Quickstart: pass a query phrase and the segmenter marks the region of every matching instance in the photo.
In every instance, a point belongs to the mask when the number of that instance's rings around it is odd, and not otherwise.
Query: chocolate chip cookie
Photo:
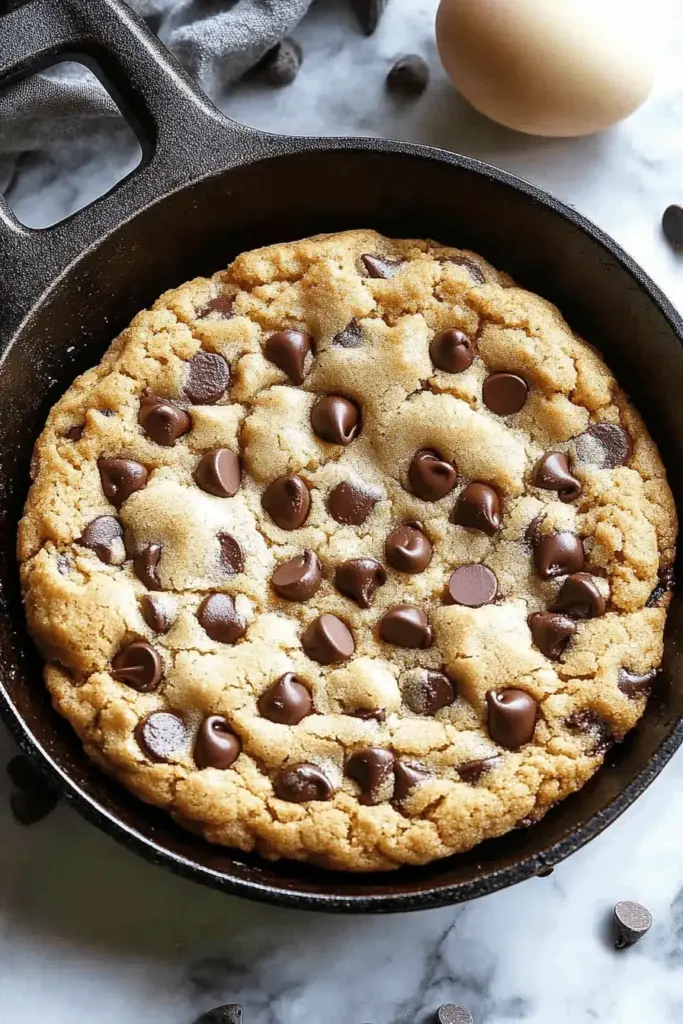
[[[98,366],[79,378],[53,409],[35,451],[33,482],[20,530],[19,553],[29,627],[46,660],[45,678],[55,705],[74,727],[93,760],[138,795],[213,842],[338,869],[372,870],[427,863],[539,819],[555,803],[582,786],[641,715],[660,660],[676,533],[675,509],[658,453],[640,418],[596,352],[573,334],[554,306],[517,286],[476,254],[427,241],[392,241],[367,230],[273,246],[241,255],[227,270],[169,291],[117,338]]]

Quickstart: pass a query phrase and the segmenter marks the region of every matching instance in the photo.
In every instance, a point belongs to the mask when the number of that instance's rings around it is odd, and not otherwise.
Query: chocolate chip
[[[487,408],[494,413],[501,416],[507,416],[519,412],[525,404],[528,393],[528,384],[523,378],[513,373],[502,372],[491,374],[485,381],[483,387],[483,401]]]
[[[224,319],[231,319],[233,315],[234,298],[226,295],[220,295],[209,300],[197,313],[197,317],[201,319],[205,318],[213,314],[217,314]]]
[[[233,574],[243,572],[245,563],[243,552],[238,542],[232,535],[225,533],[218,534],[218,540],[220,548],[220,558],[222,566],[228,574]]]
[[[312,347],[312,337],[306,333],[294,330],[284,330],[271,335],[266,342],[264,348],[264,356],[286,374],[294,384],[301,385],[304,379],[304,367],[306,358]]]
[[[85,428],[86,427],[82,424],[71,426],[65,433],[63,437],[73,442],[79,441],[83,435]]]
[[[322,581],[322,567],[315,553],[309,549],[277,566],[272,577],[272,587],[279,596],[287,600],[299,602],[309,600],[320,588]]]
[[[118,509],[132,494],[145,486],[149,475],[147,469],[139,463],[133,460],[121,458],[99,458],[98,467],[103,491],[106,497]]]
[[[211,352],[199,351],[187,364],[187,375],[184,390],[185,394],[193,404],[210,405],[215,404],[223,397],[229,386],[231,377],[229,365],[221,355]]]
[[[565,503],[575,500],[582,492],[582,486],[580,482],[571,472],[567,455],[560,452],[547,452],[536,463],[532,472],[532,485],[542,489],[556,491],[560,500]]]
[[[462,764],[455,768],[461,780],[469,784],[474,785],[480,780],[481,776],[497,767],[501,761],[500,757],[493,757],[473,760]]]
[[[487,566],[479,564],[469,564],[460,567],[451,575],[448,586],[447,602],[473,608],[478,608],[493,602],[497,594],[498,586],[496,576]]]
[[[211,715],[204,719],[198,731],[194,748],[194,759],[198,769],[212,768],[220,770],[225,770],[231,767],[241,752],[242,746],[240,738],[236,735],[227,719],[218,715]]]
[[[683,209],[680,205],[672,204],[666,208],[662,217],[662,229],[667,240],[672,247],[677,250],[683,249]]]
[[[422,784],[431,778],[429,773],[412,765],[397,760],[394,767],[394,776],[395,782],[393,798],[397,802],[401,802],[407,798],[411,793],[413,789]]]
[[[241,1006],[237,1004],[226,1004],[208,1011],[195,1021],[194,1024],[243,1024],[243,1011]]]
[[[273,783],[275,796],[282,800],[295,803],[302,803],[312,801],[328,801],[334,794],[334,787],[330,781],[316,765],[303,762],[299,762],[281,770]]]
[[[401,677],[401,686],[404,700],[409,709],[416,714],[427,716],[434,716],[443,708],[452,705],[455,699],[455,693],[450,679],[443,673],[426,669],[414,669],[407,672]]]
[[[636,698],[645,695],[649,695],[658,670],[654,669],[642,674],[636,674],[622,667],[619,671],[617,679],[617,684],[620,691],[630,698]]]
[[[469,1010],[464,1007],[453,1004],[444,1004],[437,1012],[437,1020],[438,1024],[473,1024],[473,1019]]]
[[[169,761],[176,754],[182,751],[187,741],[187,730],[181,717],[175,713],[167,712],[153,712],[138,724],[135,730],[135,737],[140,747],[152,761],[159,762]]]
[[[583,619],[597,617],[603,614],[605,610],[605,601],[590,575],[580,572],[567,577],[558,594],[553,610],[559,612],[565,612],[575,618]]]
[[[390,533],[385,542],[385,554],[390,565],[398,571],[410,574],[416,574],[425,570],[430,563],[432,555],[432,543],[417,523],[408,522],[398,527]]]
[[[658,572],[658,583],[651,593],[646,604],[647,607],[655,606],[675,587],[675,571],[672,565],[661,566]]]
[[[313,712],[313,703],[310,691],[293,672],[288,672],[282,676],[267,689],[260,697],[258,701],[258,708],[261,715],[269,721],[284,725],[296,725]]]
[[[161,446],[170,447],[182,436],[189,432],[192,426],[192,420],[188,413],[172,402],[148,395],[141,398],[138,421],[146,435],[153,441]]]
[[[402,265],[402,261],[383,257],[379,257],[368,254],[364,254],[360,257],[370,278],[379,279],[390,279],[395,275]]]
[[[335,395],[328,395],[318,400],[311,409],[311,423],[316,434],[323,440],[329,443],[340,444],[345,446],[351,443],[358,434],[360,429],[360,413],[358,407],[351,401],[341,396]]]
[[[357,783],[361,790],[360,803],[367,805],[376,803],[380,795],[377,791],[384,787],[390,778],[394,767],[395,757],[391,751],[382,748],[368,747],[350,754],[346,762],[345,769],[346,775]]]
[[[151,595],[145,594],[140,601],[140,607],[142,615],[146,623],[155,633],[164,634],[168,632],[172,625],[172,621],[166,608],[160,603],[159,599]]]
[[[219,497],[232,497],[237,493],[241,482],[241,471],[239,459],[229,448],[219,448],[206,453],[200,460],[194,474],[194,479],[200,489],[207,493]]]
[[[448,256],[440,258],[442,262],[451,263],[460,266],[465,267],[468,271],[471,277],[476,284],[481,284],[485,283],[485,276],[480,266],[470,259],[460,256]]]
[[[100,516],[91,521],[84,529],[78,543],[94,551],[98,558],[107,565],[120,564],[123,559],[124,550],[122,542],[123,534],[122,526],[117,518],[110,516]]]
[[[615,948],[620,949],[626,948],[636,944],[649,930],[652,924],[652,917],[650,913],[644,906],[632,901],[619,901],[614,908],[614,920],[616,935]]]
[[[306,520],[310,507],[310,493],[304,481],[297,475],[279,476],[268,485],[262,496],[262,506],[278,527],[284,530],[290,531],[301,527]]]
[[[599,423],[593,425],[586,431],[574,439],[574,446],[577,458],[586,464],[602,469],[614,468],[628,463],[633,455],[633,440],[628,431],[618,425],[610,423]]]
[[[363,557],[344,562],[337,567],[335,575],[335,586],[343,595],[353,600],[362,608],[369,608],[372,598],[377,589],[386,583],[387,575],[383,566],[375,559]]]
[[[422,500],[429,502],[438,501],[452,491],[457,482],[457,472],[455,467],[450,463],[442,459],[438,452],[427,449],[421,449],[416,452],[411,461],[408,471],[408,480],[410,488],[413,494]]]
[[[501,528],[501,508],[500,499],[495,489],[486,484],[475,481],[467,485],[459,496],[450,518],[453,524],[480,531],[489,536],[494,536]]]
[[[34,790],[11,793],[9,804],[13,817],[19,824],[30,826],[39,822],[49,815],[56,808],[59,799],[58,794],[45,785]]]
[[[373,510],[379,499],[378,495],[360,487],[356,484],[345,481],[335,487],[328,496],[328,510],[335,520],[346,525],[362,525]]]
[[[388,0],[352,0],[352,5],[361,27],[364,33],[368,36],[372,35],[377,28],[381,17],[388,3]]]
[[[407,604],[400,604],[389,608],[382,616],[379,621],[379,634],[381,639],[387,643],[404,648],[426,649],[433,643],[433,634],[426,615],[422,610],[415,606]]]
[[[159,653],[149,644],[145,641],[134,641],[121,649],[113,658],[111,674],[114,679],[128,685],[140,692],[149,692],[155,690],[161,681],[163,666]]]
[[[302,636],[301,642],[304,650],[308,657],[322,665],[342,663],[352,656],[355,650],[355,644],[353,636],[347,625],[334,615],[330,614],[323,614],[312,621],[308,626]]]
[[[389,91],[394,94],[406,97],[415,97],[421,95],[427,87],[430,73],[428,64],[421,56],[412,54],[399,59],[390,70],[386,79],[386,84]]]
[[[197,612],[197,618],[200,624],[210,638],[215,642],[229,644],[233,644],[243,637],[246,631],[246,624],[243,618],[236,611],[233,598],[226,594],[220,593],[213,593],[202,600]]]
[[[291,84],[297,76],[302,63],[303,55],[300,45],[293,38],[285,38],[267,54],[267,59],[260,68],[269,84],[278,88],[284,87]]]
[[[542,536],[535,547],[534,554],[536,569],[539,576],[545,581],[562,575],[579,572],[583,569],[585,558],[583,544],[580,538],[571,532],[563,531]]]
[[[529,616],[528,623],[531,631],[534,644],[544,655],[553,660],[559,660],[564,652],[570,639],[576,634],[577,628],[576,623],[566,615],[547,612],[537,612]]]
[[[363,334],[361,326],[353,319],[345,328],[334,336],[332,340],[332,344],[339,347],[351,349],[360,347],[363,342]]]
[[[514,688],[509,688],[499,691],[489,691],[486,695],[488,710],[487,729],[492,740],[507,749],[516,750],[532,740],[534,734],[538,712],[537,702],[525,691]]]
[[[162,552],[162,546],[152,543],[145,546],[143,550],[133,558],[133,565],[135,573],[142,583],[150,590],[161,590],[161,585],[157,573],[157,568]]]
[[[613,743],[614,739],[607,724],[601,716],[591,709],[583,709],[573,713],[564,719],[564,724],[571,732],[586,735],[592,740],[591,745],[587,752],[591,756],[602,755]]]
[[[458,329],[450,329],[441,332],[432,339],[429,350],[432,362],[437,368],[449,373],[460,373],[469,368],[475,357],[475,350],[473,341],[462,331]]]
[[[361,709],[345,711],[347,715],[354,717],[363,721],[375,721],[378,723],[382,723],[386,721],[387,717],[386,709],[377,709],[375,710]]]

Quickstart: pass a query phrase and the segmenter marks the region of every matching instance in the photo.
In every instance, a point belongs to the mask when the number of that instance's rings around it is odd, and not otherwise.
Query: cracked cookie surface
[[[344,870],[373,870],[429,862],[539,819],[556,802],[582,786],[641,715],[659,663],[676,533],[675,509],[658,452],[639,417],[595,351],[573,334],[552,304],[519,288],[475,254],[430,242],[390,240],[365,230],[273,246],[241,255],[227,270],[169,291],[117,338],[99,365],[79,378],[53,409],[36,447],[32,485],[18,539],[28,625],[46,660],[45,677],[57,709],[72,723],[92,759],[137,794],[213,842]]]

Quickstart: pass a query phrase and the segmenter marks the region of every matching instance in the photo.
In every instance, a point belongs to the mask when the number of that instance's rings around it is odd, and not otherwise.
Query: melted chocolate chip
[[[426,615],[422,610],[415,606],[407,604],[401,604],[389,608],[382,616],[379,621],[379,636],[386,643],[405,648],[426,649],[433,643],[433,634]]]
[[[147,469],[141,464],[133,460],[120,458],[99,458],[98,467],[103,491],[106,497],[118,509],[132,494],[145,486],[149,475]]]
[[[334,787],[317,765],[301,762],[282,769],[279,773],[273,783],[275,796],[284,801],[296,803],[302,803],[312,801],[328,801],[334,794]]]
[[[658,584],[649,596],[646,606],[649,607],[655,606],[675,587],[675,573],[673,565],[667,565],[660,568],[658,572]]]
[[[119,520],[112,516],[100,516],[90,522],[85,528],[78,542],[82,545],[94,551],[98,558],[107,565],[120,564],[123,560],[124,551],[122,542],[123,530]]]
[[[392,567],[398,571],[410,574],[416,574],[425,570],[430,563],[432,555],[432,545],[429,539],[417,523],[405,523],[398,527],[390,533],[385,542],[385,552],[387,560]]]
[[[152,761],[163,762],[171,760],[174,754],[178,754],[187,743],[187,732],[184,722],[179,715],[168,712],[153,712],[138,724],[135,730],[135,736],[139,745],[143,751]]]
[[[229,449],[225,448],[219,448],[206,453],[200,460],[194,474],[194,479],[200,489],[207,493],[221,498],[234,496],[240,487],[241,479],[241,470],[238,456]]]
[[[318,400],[313,406],[311,412],[311,423],[314,431],[324,441],[345,446],[350,444],[359,433],[361,420],[359,409],[355,403],[341,396],[335,395],[328,395]]]
[[[236,735],[227,719],[217,715],[211,715],[204,719],[199,729],[195,743],[194,752],[194,759],[198,769],[212,768],[220,770],[227,770],[233,765],[240,753],[242,746],[240,738]]]
[[[442,262],[450,263],[461,266],[466,268],[474,282],[478,284],[485,284],[485,277],[481,268],[473,261],[465,257],[459,256],[442,257]]]
[[[426,669],[414,669],[405,673],[401,680],[402,689],[404,700],[409,709],[416,714],[427,716],[434,716],[443,708],[452,705],[455,699],[455,692],[451,681],[444,673]]]
[[[474,760],[458,765],[456,770],[461,780],[462,781],[472,785],[476,784],[480,779],[482,775],[498,766],[501,760],[498,756]]]
[[[532,472],[532,485],[542,489],[556,491],[561,501],[567,503],[572,501],[579,497],[582,492],[581,482],[571,473],[567,455],[560,452],[547,452],[536,463]]]
[[[306,717],[313,713],[313,703],[310,691],[293,672],[288,672],[282,676],[267,689],[260,697],[258,701],[258,708],[261,715],[269,721],[284,725],[296,725]]]
[[[469,368],[475,357],[475,351],[474,342],[463,331],[456,329],[450,329],[437,334],[431,341],[429,351],[432,362],[437,368],[449,373],[460,373]]]
[[[548,612],[538,612],[529,616],[528,622],[534,643],[541,652],[552,660],[559,660],[564,652],[570,640],[577,632],[576,623],[566,615]]]
[[[617,684],[620,691],[630,698],[634,698],[649,695],[658,670],[654,669],[642,674],[636,674],[622,667],[619,671],[617,679]]]
[[[351,711],[346,711],[347,715],[354,717],[363,721],[375,721],[378,723],[382,723],[386,721],[387,717],[386,709],[378,709],[374,710],[362,709],[358,709]]]
[[[304,481],[299,476],[293,475],[277,477],[267,487],[262,497],[262,506],[278,527],[284,530],[290,531],[301,527],[306,520],[310,507],[310,493]]]
[[[70,427],[64,434],[65,439],[75,442],[80,441],[85,429],[84,423]]]
[[[473,482],[466,486],[459,496],[450,519],[453,524],[480,531],[489,536],[494,536],[501,528],[501,507],[498,492],[485,483]]]
[[[300,602],[308,600],[319,590],[322,582],[322,568],[318,558],[313,551],[307,550],[277,566],[272,577],[272,587],[279,596],[287,600]]]
[[[599,423],[592,426],[582,434],[574,439],[574,446],[577,458],[584,463],[603,469],[608,469],[627,464],[633,455],[633,440],[629,432],[620,426],[612,423]]]
[[[553,610],[559,612],[565,612],[575,618],[583,619],[597,617],[603,614],[605,610],[605,601],[590,575],[580,572],[567,577],[558,594]]]
[[[231,377],[229,365],[223,357],[216,353],[200,351],[187,363],[187,375],[184,390],[185,394],[193,404],[212,405],[219,401],[225,394],[229,386]]]
[[[461,605],[473,608],[479,608],[494,601],[497,594],[498,586],[496,576],[487,566],[475,563],[461,566],[451,575],[448,586],[447,603]]]
[[[353,636],[347,625],[337,617],[331,614],[323,614],[312,621],[306,629],[301,640],[303,648],[307,656],[320,664],[339,664],[351,657],[355,650],[355,644]]]
[[[160,655],[151,645],[144,641],[134,641],[121,649],[113,658],[111,674],[116,681],[124,683],[140,692],[149,692],[155,690],[161,681],[163,666]]]
[[[379,496],[361,488],[357,484],[345,481],[335,487],[330,493],[328,499],[328,510],[335,520],[346,525],[362,525],[366,520],[379,500]]]
[[[241,573],[244,569],[245,562],[243,552],[238,542],[232,535],[225,533],[220,533],[218,537],[221,564],[225,571],[230,574]]]
[[[580,538],[573,533],[565,531],[541,536],[535,547],[534,554],[536,569],[541,579],[548,580],[563,575],[579,572],[583,569],[585,558],[583,544]]]
[[[140,607],[143,618],[149,627],[157,634],[164,634],[168,632],[172,625],[172,621],[166,608],[160,603],[159,599],[151,595],[143,595],[140,601]]]
[[[231,319],[233,315],[234,298],[226,295],[221,295],[211,299],[197,312],[197,316],[200,320],[213,314],[217,314],[223,319]]]
[[[235,644],[246,632],[246,624],[242,617],[237,613],[233,599],[229,595],[221,593],[215,593],[206,597],[201,603],[197,612],[197,620],[213,642]]]
[[[532,740],[534,734],[538,712],[537,702],[525,691],[514,688],[510,688],[500,691],[489,691],[486,695],[488,710],[487,729],[492,740],[507,749],[516,750]]]
[[[427,449],[417,450],[411,461],[408,472],[408,480],[410,489],[415,496],[427,502],[436,502],[451,492],[457,483],[457,472],[455,467],[450,463],[442,459],[438,452]]]
[[[521,377],[512,373],[501,372],[492,374],[485,380],[483,387],[483,400],[487,408],[495,414],[502,416],[508,416],[519,412],[525,404],[528,393],[528,383]]]
[[[340,593],[353,600],[362,608],[370,607],[371,599],[378,588],[386,583],[387,575],[383,565],[374,559],[364,557],[345,562],[337,567],[335,575],[335,586]]]
[[[294,330],[284,330],[271,335],[265,344],[264,353],[266,358],[284,372],[295,385],[301,385],[304,379],[304,367],[307,355],[312,349],[312,337],[308,334]]]
[[[383,257],[379,257],[368,254],[365,254],[360,257],[370,278],[383,279],[390,279],[395,275],[402,265],[402,261]]]
[[[361,790],[360,803],[367,805],[374,804],[381,798],[377,791],[382,789],[390,779],[395,761],[395,756],[391,751],[381,748],[369,747],[352,753],[346,762],[345,771],[347,776],[357,782]]]
[[[161,590],[161,585],[157,573],[158,564],[162,553],[162,548],[159,544],[150,543],[144,547],[142,551],[134,557],[133,562],[134,571],[142,583],[150,590]]]
[[[345,328],[334,336],[332,340],[332,344],[339,347],[350,349],[357,348],[361,346],[363,342],[363,334],[361,326],[353,319]]]
[[[414,788],[422,784],[431,778],[429,773],[412,765],[397,760],[394,767],[394,777],[395,781],[394,792],[394,801],[399,803],[408,798]]]
[[[189,432],[192,426],[192,420],[188,413],[172,402],[149,395],[141,398],[138,420],[145,434],[153,441],[161,446],[170,447],[182,436]]]

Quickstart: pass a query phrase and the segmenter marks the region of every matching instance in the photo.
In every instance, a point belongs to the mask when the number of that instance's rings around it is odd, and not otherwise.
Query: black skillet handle
[[[160,196],[210,171],[237,164],[258,154],[260,134],[227,120],[208,100],[146,26],[122,0],[32,0],[0,19],[0,88],[62,59],[75,59],[89,67],[102,82],[137,135],[144,154],[139,168],[93,204],[49,229],[32,230],[20,225],[0,195],[0,343],[8,338],[43,291],[81,252]]]

